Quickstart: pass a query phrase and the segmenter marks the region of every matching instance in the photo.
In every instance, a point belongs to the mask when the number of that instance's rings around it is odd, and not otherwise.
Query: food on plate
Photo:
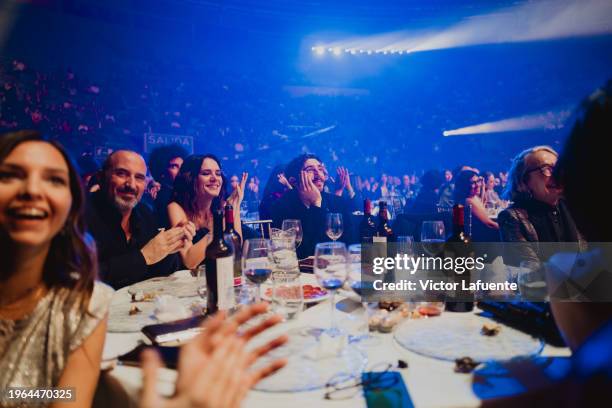
[[[304,294],[304,298],[307,299],[313,299],[321,297],[327,295],[327,290],[323,289],[322,287],[310,285],[307,284],[302,286]]]
[[[441,314],[441,312],[440,308],[433,306],[429,305],[419,306],[418,311],[419,313],[424,316],[428,316],[430,317],[437,316]]]
[[[142,312],[143,311],[136,306],[137,305],[132,305],[129,311],[129,314],[130,316],[138,314]]]
[[[389,310],[387,311],[392,311],[396,309],[401,306],[404,303],[400,301],[396,301],[384,300],[379,302],[379,308]]]
[[[502,327],[498,324],[494,323],[485,323],[482,328],[481,330],[481,334],[487,336],[495,336],[500,332],[501,328]]]
[[[308,285],[302,285],[303,295],[305,300],[311,300],[320,298],[327,295],[327,290],[324,289],[318,286],[311,285],[307,284]],[[265,292],[265,297],[271,298],[273,294],[272,288],[268,288]],[[285,289],[290,290],[295,290],[295,287],[289,287],[285,288],[280,288],[281,291]]]
[[[131,301],[134,302],[150,302],[152,301],[159,295],[163,292],[163,288],[158,289],[160,290],[147,292],[140,291],[140,290],[136,292],[131,294]]]
[[[480,364],[469,357],[462,357],[464,358],[456,359],[455,361],[456,365],[455,366],[454,371],[460,373],[470,373]]]
[[[398,314],[391,314],[383,318],[379,326],[379,331],[383,333],[390,333],[395,325],[401,320],[401,316]]]
[[[392,311],[383,308],[375,311],[373,315],[369,317],[368,323],[370,331],[374,331],[377,330],[383,333],[390,333],[397,324],[410,315],[409,305],[403,303],[399,305]]]

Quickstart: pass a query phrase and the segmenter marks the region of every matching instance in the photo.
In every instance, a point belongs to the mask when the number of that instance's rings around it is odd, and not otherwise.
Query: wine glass
[[[329,334],[333,336],[339,333],[335,319],[335,293],[343,284],[347,278],[348,272],[346,244],[339,242],[318,243],[315,248],[314,268],[314,272],[321,286],[332,292],[330,301],[331,307],[331,321]]]
[[[425,221],[422,223],[421,234],[421,241],[423,245],[423,249],[432,256],[436,256],[442,250],[445,239],[445,229],[443,221]]]
[[[257,238],[246,240],[243,247],[243,269],[245,277],[250,281],[256,284],[256,303],[261,302],[260,289],[261,284],[267,280],[271,275],[274,262],[272,256],[272,251],[269,239]]]
[[[303,231],[300,219],[285,219],[282,223],[282,230],[287,231],[294,230],[295,234],[296,248],[301,244],[303,237]]]
[[[200,265],[192,272],[196,280],[196,289],[197,293],[201,299],[200,306],[201,313],[205,315],[207,302],[208,292],[206,274],[206,270],[205,265]]]
[[[327,236],[335,242],[339,238],[343,235],[343,223],[342,214],[338,213],[328,213],[326,217],[326,232]]]

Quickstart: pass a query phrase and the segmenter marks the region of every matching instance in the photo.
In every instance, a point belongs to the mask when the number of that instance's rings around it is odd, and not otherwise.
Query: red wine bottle
[[[235,230],[234,227],[234,214],[232,205],[226,203],[225,208],[225,226],[224,237],[227,243],[231,245],[233,249],[234,255],[233,278],[239,278],[242,276],[241,267],[241,263],[242,243],[241,238]]]
[[[370,200],[366,198],[364,201],[364,215],[362,220],[361,220],[359,229],[361,241],[364,242],[372,242],[372,237],[376,236],[377,230],[375,219],[372,215],[372,204]]]
[[[464,206],[460,204],[456,204],[453,208],[452,216],[453,226],[453,231],[447,240],[444,246],[444,257],[457,258],[475,258],[475,253],[470,236],[465,232],[464,223]],[[469,312],[473,310],[474,301],[473,294],[469,291],[462,289],[470,284],[471,276],[471,272],[469,268],[464,268],[464,271],[455,270],[450,272],[450,282],[457,283],[457,289],[447,293],[446,310],[456,312]]]
[[[223,235],[223,212],[220,208],[213,211],[213,236],[212,241],[206,249],[205,263],[208,292],[208,296],[207,305],[209,313],[214,313],[218,310],[226,310],[234,307],[233,290],[233,266],[234,260],[232,248],[225,241]]]

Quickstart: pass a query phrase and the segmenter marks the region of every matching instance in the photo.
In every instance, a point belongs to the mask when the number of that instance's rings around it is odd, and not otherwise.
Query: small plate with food
[[[320,302],[329,298],[330,296],[329,292],[325,289],[317,285],[305,284],[302,287],[304,299],[304,303],[308,304]],[[272,294],[273,288],[270,286],[262,289],[262,299],[268,301],[272,301]]]

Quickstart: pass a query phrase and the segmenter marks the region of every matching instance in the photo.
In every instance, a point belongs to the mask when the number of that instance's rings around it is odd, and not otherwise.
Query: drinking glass
[[[286,320],[291,320],[296,318],[303,309],[304,302],[303,291],[300,276],[299,274],[275,273],[272,279],[273,286],[272,289],[272,303],[274,313],[280,314]]]
[[[338,213],[328,213],[326,219],[326,232],[327,236],[335,242],[339,238],[343,235],[343,223],[342,214]]]
[[[260,289],[261,284],[267,280],[271,274],[274,263],[272,256],[272,251],[270,241],[271,240],[260,238],[246,240],[243,247],[243,269],[245,277],[250,281],[256,284],[256,297],[255,302],[261,302]]]
[[[347,258],[347,252],[345,244],[340,242],[327,242],[317,244],[315,248],[314,268],[314,272],[321,286],[330,291],[331,319],[329,334],[332,336],[339,334],[335,319],[335,293],[343,284],[347,278],[348,271]]]
[[[442,251],[445,240],[445,229],[443,221],[425,221],[422,223],[421,234],[421,241],[423,245],[423,249],[430,255],[435,256]]]
[[[296,252],[295,235],[295,230],[292,229],[288,230],[276,230],[272,232],[271,245],[273,258],[275,265],[275,272],[299,274],[299,266]]]
[[[297,248],[301,244],[303,237],[303,231],[300,219],[285,219],[282,223],[282,231],[289,231],[293,230],[295,233],[295,243]]]
[[[194,271],[193,269],[193,274],[196,280],[196,289],[197,293],[201,299],[200,306],[199,306],[203,315],[206,311],[207,299],[207,294],[208,290],[207,289],[206,270],[205,265],[199,265]]]
[[[517,281],[519,290],[521,296],[521,300],[526,301],[546,301],[547,299],[548,293],[545,274],[545,269],[543,263],[535,261],[521,261],[519,268]]]
[[[398,236],[397,239],[397,252],[400,254],[414,255],[414,240],[413,236]]]

